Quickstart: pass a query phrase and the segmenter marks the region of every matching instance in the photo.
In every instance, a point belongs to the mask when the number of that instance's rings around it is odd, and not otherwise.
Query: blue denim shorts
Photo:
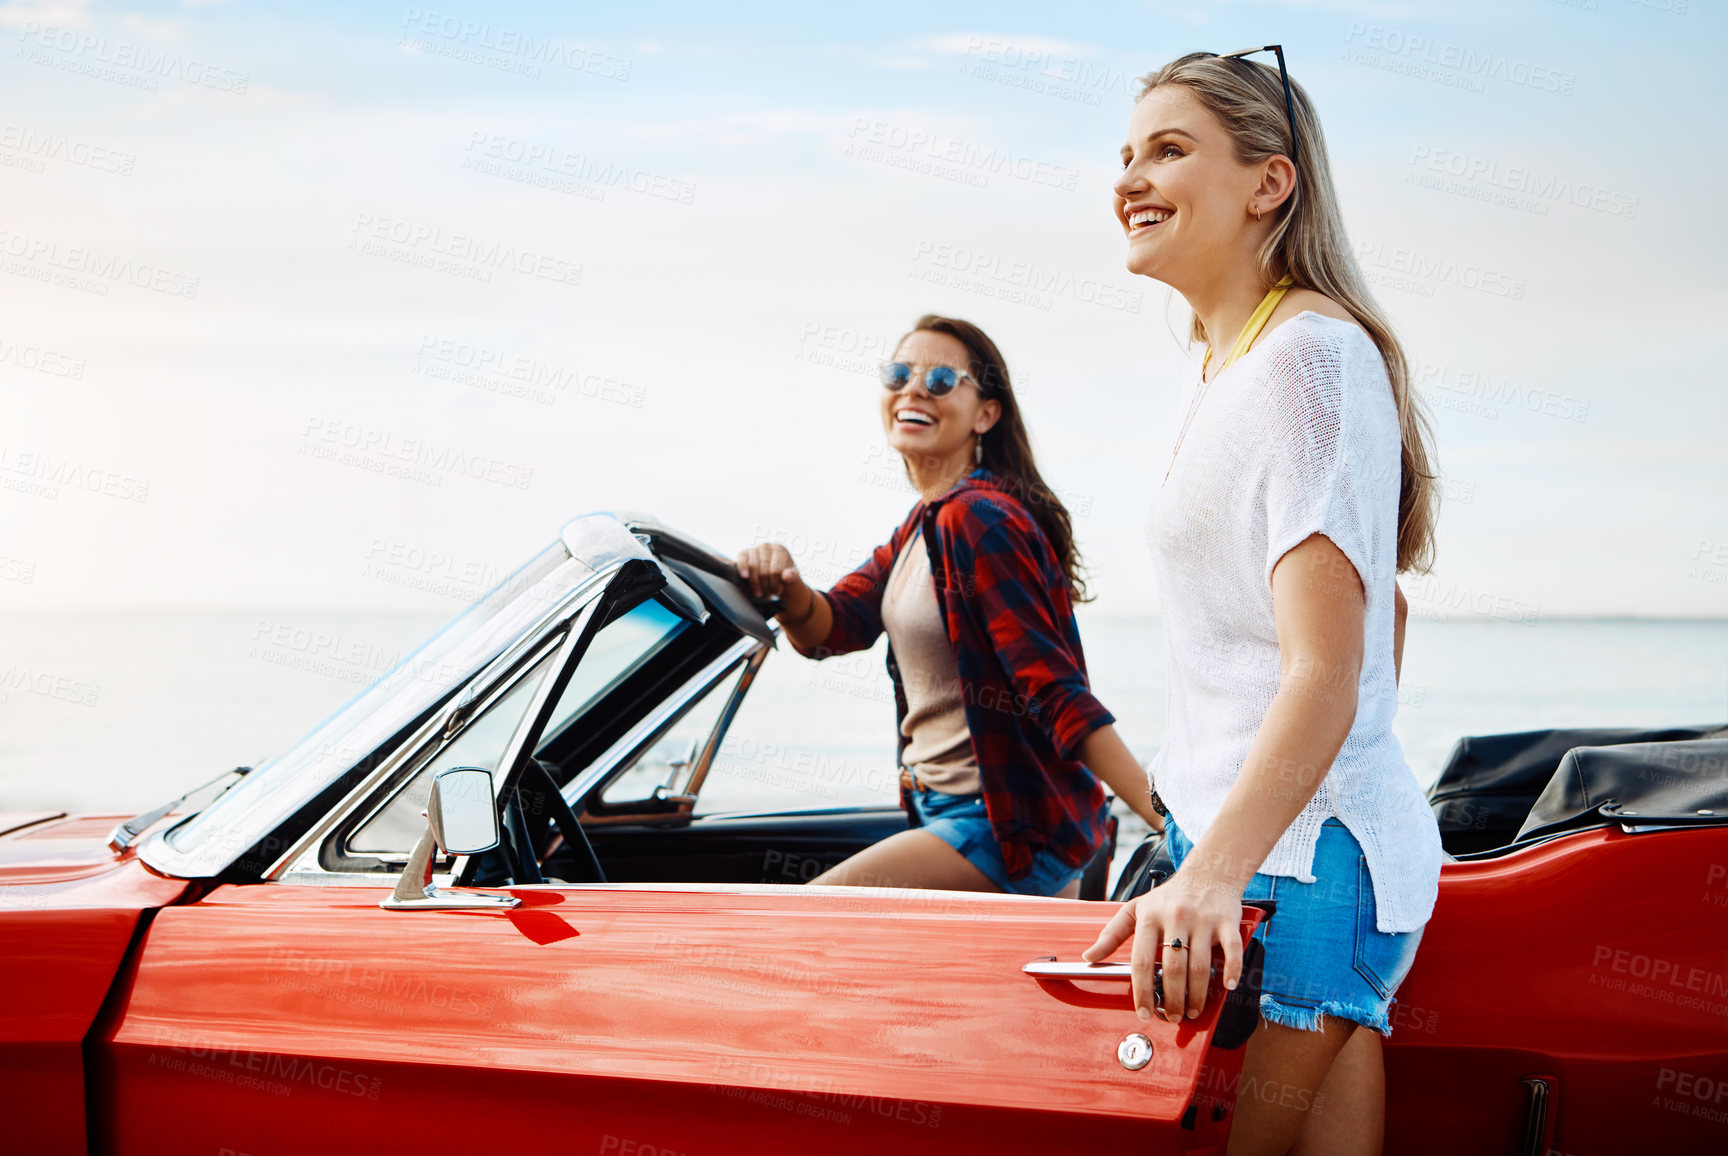
[[[1260,1012],[1266,1021],[1305,1030],[1320,1030],[1326,1015],[1341,1017],[1389,1036],[1393,996],[1413,962],[1422,932],[1382,933],[1376,929],[1376,905],[1366,861],[1359,843],[1340,820],[1329,817],[1322,826],[1313,862],[1314,883],[1306,884],[1287,876],[1254,875],[1244,894],[1244,900],[1272,900],[1277,911],[1255,934],[1264,944],[1265,959]],[[1169,853],[1178,869],[1193,845],[1168,815],[1166,822]]]
[[[1020,880],[1009,880],[1000,846],[990,825],[984,800],[980,793],[953,795],[920,786],[913,789],[911,795],[921,827],[943,839],[1005,892],[1030,895],[1055,896],[1083,873],[1083,868],[1071,867],[1046,848],[1035,853],[1032,871]]]

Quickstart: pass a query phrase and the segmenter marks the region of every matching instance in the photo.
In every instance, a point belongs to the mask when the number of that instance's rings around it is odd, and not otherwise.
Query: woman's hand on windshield
[[[809,607],[810,594],[788,550],[778,543],[760,543],[741,551],[735,560],[740,578],[748,584],[752,597],[759,598],[780,597],[789,615],[796,618]]]

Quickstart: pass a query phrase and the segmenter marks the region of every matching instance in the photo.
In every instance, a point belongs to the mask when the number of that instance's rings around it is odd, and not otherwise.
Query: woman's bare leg
[[[992,892],[1001,891],[989,878],[944,840],[926,831],[914,829],[897,833],[854,855],[812,880],[812,884],[915,888]]]
[[[1380,1156],[1384,1141],[1385,1085],[1381,1037],[1377,1031],[1364,1029],[1355,1031],[1336,1058],[1321,1087],[1320,1099],[1303,1127],[1293,1152],[1298,1156]]]
[[[1337,1017],[1326,1017],[1321,1031],[1311,1031],[1262,1022],[1247,1046],[1228,1148],[1229,1156],[1281,1156],[1292,1151],[1318,1101],[1330,1069],[1358,1025]],[[1324,1104],[1320,1111],[1331,1111],[1331,1104]]]

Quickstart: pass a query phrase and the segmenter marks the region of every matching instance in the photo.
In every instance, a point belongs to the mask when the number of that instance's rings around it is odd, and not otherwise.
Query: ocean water
[[[188,614],[41,614],[0,616],[0,807],[136,813],[237,764],[257,764],[295,741],[432,633],[447,615],[256,611]],[[1518,622],[1411,620],[1397,729],[1412,770],[1425,787],[1436,777],[1454,741],[1464,736],[1547,727],[1728,722],[1728,621],[1575,620]],[[893,704],[879,649],[815,664],[784,648],[771,656],[738,718],[703,796],[702,809],[815,808],[894,800]],[[1081,620],[1095,691],[1116,716],[1126,741],[1145,760],[1156,751],[1163,729],[1161,638],[1157,619],[1092,617]]]

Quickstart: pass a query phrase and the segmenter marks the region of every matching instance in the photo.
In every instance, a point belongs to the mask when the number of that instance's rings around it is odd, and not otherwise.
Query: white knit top
[[[1401,460],[1401,432],[1384,362],[1368,334],[1353,324],[1305,311],[1264,334],[1253,348],[1212,380],[1194,411],[1198,373],[1183,395],[1182,414],[1194,413],[1148,518],[1147,530],[1162,606],[1168,713],[1166,739],[1150,769],[1158,791],[1186,835],[1198,842],[1217,815],[1236,780],[1281,680],[1270,579],[1277,560],[1315,532],[1327,536],[1355,567],[1366,593],[1365,646],[1355,723],[1312,799],[1274,846],[1261,872],[1313,882],[1314,849],[1324,820],[1338,817],[1363,846],[1382,932],[1415,931],[1425,924],[1435,903],[1442,852],[1437,825],[1391,728],[1398,704],[1393,652],[1397,521]],[[1318,772],[1292,767],[1289,784],[1306,788]]]

